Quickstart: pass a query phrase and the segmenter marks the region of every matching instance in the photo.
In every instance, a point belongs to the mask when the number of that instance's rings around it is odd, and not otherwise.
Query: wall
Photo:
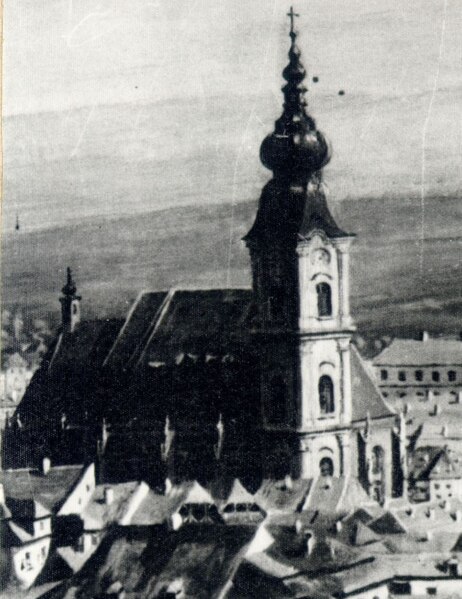
[[[449,478],[447,479],[436,479],[430,481],[430,497],[431,501],[451,500],[455,498],[462,499],[462,479]]]
[[[63,515],[80,514],[88,503],[95,488],[95,471],[94,464],[90,464],[86,469],[81,476],[74,488],[70,493],[58,513],[59,516]]]
[[[455,579],[451,578],[445,578],[447,579],[425,580],[411,580],[411,594],[420,595],[424,596],[428,595],[427,589],[432,588],[437,588],[437,594],[448,593],[453,593],[457,596],[460,596],[462,591],[462,578]]]
[[[50,537],[44,537],[19,548],[15,548],[11,549],[13,569],[13,574],[19,583],[21,587],[25,589],[30,587],[42,570],[48,556],[51,541]]]
[[[388,599],[390,595],[389,596],[388,584],[382,584],[382,585],[366,591],[362,591],[354,592],[348,595],[348,599]]]

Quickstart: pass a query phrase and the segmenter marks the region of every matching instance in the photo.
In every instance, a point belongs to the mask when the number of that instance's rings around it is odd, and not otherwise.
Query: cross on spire
[[[287,17],[288,15],[290,19],[290,34],[294,34],[294,18],[300,16],[299,14],[294,12],[293,6],[291,6],[289,12],[287,13]]]

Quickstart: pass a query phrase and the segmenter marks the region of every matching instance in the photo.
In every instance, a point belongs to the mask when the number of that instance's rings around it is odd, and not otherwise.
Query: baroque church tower
[[[350,355],[353,327],[349,304],[349,251],[353,236],[340,229],[328,209],[321,171],[330,159],[328,144],[306,109],[305,69],[301,63],[293,23],[294,14],[291,8],[291,19],[289,63],[282,73],[286,83],[282,89],[284,96],[283,114],[275,123],[275,130],[263,140],[260,151],[261,162],[273,172],[273,177],[263,189],[255,222],[244,239],[250,252],[254,295],[258,313],[257,330],[260,339],[262,362],[261,398],[266,446],[267,470],[273,474],[307,478],[323,475],[346,476],[350,474],[351,457],[350,453],[352,410]]]

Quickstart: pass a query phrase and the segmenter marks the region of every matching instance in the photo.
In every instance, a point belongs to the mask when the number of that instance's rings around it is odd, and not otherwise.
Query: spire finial
[[[77,290],[76,287],[74,280],[73,281],[72,271],[70,267],[67,267],[66,272],[66,284],[62,289],[62,293],[66,296],[74,296]]]
[[[323,136],[316,128],[315,122],[306,110],[307,103],[305,96],[307,89],[304,84],[306,72],[300,59],[301,53],[296,43],[297,36],[294,29],[294,19],[300,15],[291,7],[287,15],[290,19],[290,33],[291,43],[288,54],[289,61],[282,74],[286,82],[282,90],[284,95],[283,112],[281,116],[275,123],[274,133],[266,137],[261,146],[260,155],[263,164],[272,171],[275,177],[306,186],[309,178],[323,167],[329,161],[329,152],[327,144]]]
[[[299,14],[294,12],[293,6],[291,6],[289,11],[287,15],[290,19],[290,37],[293,39],[296,35],[294,28],[294,21],[295,17],[299,17],[301,15]]]

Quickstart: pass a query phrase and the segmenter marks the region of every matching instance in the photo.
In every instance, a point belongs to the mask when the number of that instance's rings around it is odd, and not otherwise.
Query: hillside
[[[18,305],[29,315],[58,317],[58,298],[67,264],[74,269],[83,301],[83,310],[86,317],[121,315],[141,288],[163,289],[173,286],[249,286],[248,252],[240,240],[251,224],[257,203],[248,201],[233,206],[229,204],[175,208],[112,219],[87,220],[58,228],[5,234],[3,238],[3,307]],[[357,239],[352,250],[351,273],[352,308],[360,329],[407,333],[421,330],[457,332],[461,329],[462,301],[462,280],[460,273],[462,250],[462,203],[459,198],[427,198],[423,214],[419,198],[398,198],[346,200],[331,207],[344,229],[357,233]],[[425,239],[421,243],[422,221]]]

